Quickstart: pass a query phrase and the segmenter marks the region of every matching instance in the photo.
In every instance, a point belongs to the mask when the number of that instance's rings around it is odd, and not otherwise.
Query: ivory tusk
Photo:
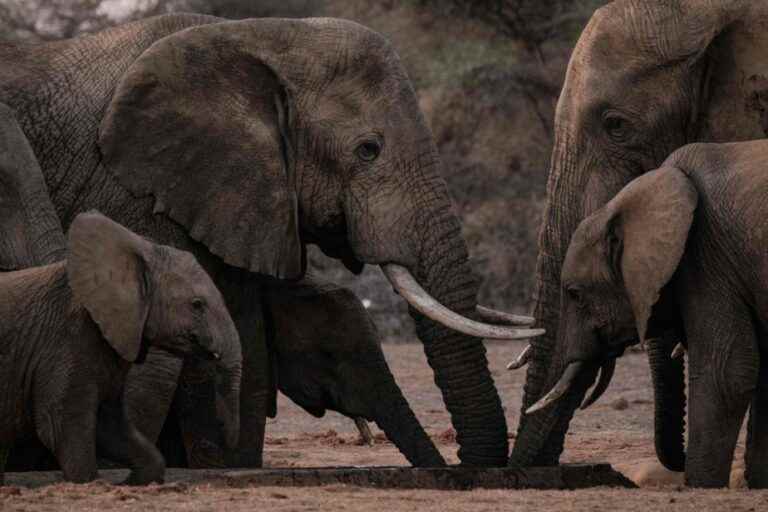
[[[673,359],[679,359],[683,357],[686,352],[686,350],[683,344],[682,343],[678,343],[674,348],[672,352],[670,357]]]
[[[480,319],[484,322],[495,324],[508,325],[529,326],[535,324],[535,318],[528,316],[512,314],[492,309],[479,305],[476,306],[476,311]]]
[[[516,370],[521,368],[528,363],[532,356],[532,345],[528,344],[521,352],[517,357],[506,366],[507,370]]]
[[[616,366],[616,359],[613,358],[606,361],[600,368],[600,376],[598,382],[591,392],[589,396],[585,399],[580,408],[583,410],[595,403],[603,394],[607,389],[614,375]]]
[[[355,417],[354,420],[356,426],[360,434],[360,438],[364,444],[370,446],[374,446],[374,438],[367,421],[361,417]]]
[[[450,310],[441,304],[424,290],[409,271],[404,267],[394,264],[382,265],[382,270],[397,292],[415,309],[429,318],[449,328],[467,335],[481,338],[494,339],[522,339],[536,337],[545,333],[545,329],[522,329],[505,326],[491,325],[469,319]]]
[[[546,407],[560,398],[568,391],[573,381],[581,370],[583,363],[579,361],[568,364],[566,368],[559,380],[548,394],[526,410],[526,414],[531,414]]]

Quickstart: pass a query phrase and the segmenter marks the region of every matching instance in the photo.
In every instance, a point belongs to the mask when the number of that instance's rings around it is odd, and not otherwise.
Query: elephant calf
[[[141,362],[149,344],[179,355],[190,355],[219,360],[217,410],[229,445],[236,446],[239,433],[239,391],[241,371],[241,355],[238,334],[216,287],[191,255],[166,246],[155,245],[97,213],[83,213],[74,220],[69,230],[69,256],[66,261],[0,275],[0,372],[0,455],[6,453],[14,439],[34,432],[56,457],[67,480],[82,482],[94,479],[97,472],[96,446],[132,469],[127,484],[143,484],[163,480],[165,465],[161,454],[128,422],[121,403],[125,375],[133,362]]]
[[[655,396],[656,451],[661,462],[670,469],[685,472],[688,485],[714,487],[727,486],[735,446],[744,416],[751,402],[746,454],[746,478],[750,487],[768,487],[768,364],[764,356],[768,351],[768,140],[725,144],[692,144],[674,152],[661,167],[632,181],[612,200],[581,223],[572,238],[562,269],[563,296],[560,331],[564,338],[566,370],[551,392],[527,411],[532,413],[561,397],[582,373],[602,364],[601,378],[586,405],[594,401],[608,386],[617,358],[627,345],[643,339],[648,343]],[[683,445],[686,397],[682,362],[671,357],[677,341],[687,347],[689,356],[690,431],[687,457]]]

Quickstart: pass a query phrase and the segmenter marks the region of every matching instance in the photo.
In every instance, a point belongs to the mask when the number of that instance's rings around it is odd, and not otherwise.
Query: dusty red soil
[[[642,486],[637,490],[599,488],[579,491],[523,491],[477,490],[469,492],[376,490],[345,486],[314,488],[227,488],[217,484],[173,484],[143,488],[123,488],[98,482],[84,486],[61,483],[32,489],[11,485],[0,489],[0,511],[83,510],[130,510],[239,511],[264,509],[282,511],[327,510],[386,510],[396,512],[416,509],[453,511],[510,509],[529,510],[610,510],[645,511],[692,510],[768,511],[768,491],[752,491],[741,488],[741,445],[734,466],[732,489],[715,491],[690,490],[682,487],[681,476],[663,471],[655,461],[652,442],[652,398],[645,354],[633,353],[624,357],[619,363],[614,381],[606,395],[589,410],[577,413],[567,440],[563,461],[608,462]],[[376,440],[373,448],[359,443],[353,422],[333,412],[318,420],[305,413],[282,396],[278,417],[269,422],[265,462],[269,467],[403,465],[406,461],[373,426]],[[426,429],[448,460],[457,462],[455,438],[438,392],[419,345],[386,345],[385,350],[399,382]],[[525,371],[507,372],[504,367],[523,345],[519,343],[488,343],[492,371],[506,408],[512,438],[517,424]]]

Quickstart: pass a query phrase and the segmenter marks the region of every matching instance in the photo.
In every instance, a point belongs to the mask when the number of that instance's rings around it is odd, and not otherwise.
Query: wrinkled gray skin
[[[16,438],[34,433],[55,456],[67,480],[84,483],[97,477],[96,447],[131,468],[127,484],[143,484],[162,481],[165,467],[161,453],[130,423],[123,406],[123,385],[131,363],[141,361],[148,344],[179,354],[219,360],[220,372],[217,407],[228,444],[236,447],[239,433],[239,396],[241,356],[238,334],[218,291],[191,254],[168,247],[152,244],[98,213],[85,213],[74,218],[69,233],[69,258],[50,265],[0,274],[2,331],[0,379],[4,384],[0,413],[0,448],[6,451]]]
[[[66,242],[59,220],[51,203],[42,173],[31,147],[10,109],[0,103],[0,271],[18,270],[30,267],[46,265],[64,259],[66,251]]]
[[[323,417],[327,408],[339,412],[351,418],[361,417],[369,421],[374,421],[414,466],[441,466],[446,463],[419,423],[395,381],[382,352],[378,333],[374,324],[360,301],[351,290],[308,276],[298,284],[271,288],[267,305],[267,317],[269,338],[274,350],[278,389],[315,417]]]
[[[764,28],[768,20],[768,4],[743,0],[617,0],[597,11],[579,39],[571,59],[556,112],[555,140],[547,189],[548,198],[539,240],[539,258],[537,266],[537,300],[534,315],[548,334],[533,341],[534,352],[526,378],[523,412],[549,390],[564,370],[563,333],[558,329],[561,294],[560,278],[565,250],[578,223],[618,193],[631,179],[658,167],[675,149],[687,143],[699,141],[724,142],[765,138],[768,133],[768,34]],[[554,406],[529,415],[522,414],[510,463],[524,465],[550,465],[558,463],[568,426],[574,412],[598,372],[595,364],[580,375],[571,392]],[[654,363],[657,412],[678,408],[682,383],[682,366],[656,354],[671,350],[671,340],[662,340],[649,351]],[[656,418],[657,429],[679,430],[677,419]]]
[[[566,255],[562,276],[564,294],[561,317],[567,363],[601,361],[635,339],[650,339],[671,331],[687,346],[689,363],[690,427],[686,462],[681,434],[660,444],[672,449],[672,454],[659,452],[660,460],[680,472],[683,461],[688,485],[712,487],[728,486],[733,453],[744,416],[751,402],[746,455],[746,479],[751,487],[768,487],[768,368],[760,355],[768,353],[768,260],[765,253],[768,235],[768,140],[741,143],[688,145],[675,152],[660,168],[631,182],[617,196],[578,226]],[[670,413],[684,418],[684,409]]]
[[[329,408],[352,418],[363,418],[376,423],[414,466],[444,466],[444,460],[418,421],[394,379],[382,351],[376,327],[361,302],[352,291],[308,274],[300,282],[271,284],[265,291],[268,298],[265,302],[266,331],[272,357],[270,362],[279,390],[312,415],[322,417]],[[179,437],[167,429],[161,433],[160,445],[169,465],[178,466],[188,465]]]
[[[440,169],[436,148],[418,106],[417,98],[393,48],[383,37],[356,24],[338,20],[249,20],[233,22],[208,17],[176,15],[149,19],[80,38],[43,45],[0,47],[0,101],[11,106],[39,161],[55,208],[65,228],[79,211],[96,208],[135,231],[163,243],[193,252],[221,290],[240,335],[244,360],[240,447],[233,453],[223,452],[221,439],[207,419],[212,417],[210,377],[202,370],[185,366],[174,405],[191,465],[260,466],[265,416],[274,410],[274,381],[270,376],[261,315],[261,287],[267,277],[296,278],[303,274],[304,245],[313,242],[356,272],[368,264],[396,263],[407,267],[432,296],[457,313],[474,317],[478,284],[469,267],[467,250]],[[414,312],[418,333],[456,427],[462,463],[478,465],[503,465],[508,448],[504,411],[489,373],[482,340],[456,333]],[[126,383],[129,412],[150,439],[156,438],[170,404],[179,364],[152,351],[146,362]]]

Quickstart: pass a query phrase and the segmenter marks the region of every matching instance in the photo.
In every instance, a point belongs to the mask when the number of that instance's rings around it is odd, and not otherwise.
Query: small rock
[[[276,499],[288,499],[288,496],[284,494],[275,492],[271,493],[270,492],[270,497]]]
[[[12,496],[21,495],[21,490],[19,487],[13,486],[8,486],[6,487],[0,486],[0,497],[7,496]]]
[[[610,406],[614,409],[620,411],[628,409],[629,405],[629,403],[625,398],[621,397],[611,403]]]

